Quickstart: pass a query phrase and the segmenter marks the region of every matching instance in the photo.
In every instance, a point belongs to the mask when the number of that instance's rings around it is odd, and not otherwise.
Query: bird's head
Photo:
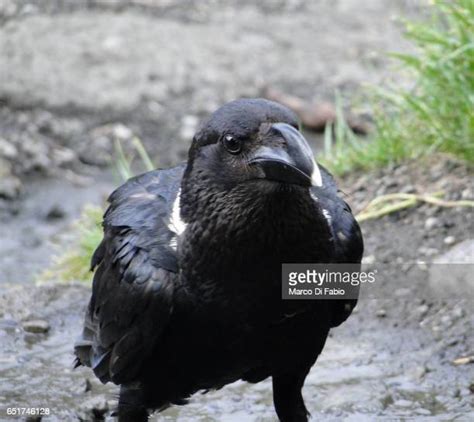
[[[238,184],[256,180],[295,185],[306,187],[321,185],[321,176],[310,147],[298,128],[298,122],[294,113],[280,104],[263,99],[239,99],[226,104],[213,113],[196,134],[190,150],[186,177],[205,180],[227,191]]]
[[[233,199],[237,201],[242,197],[257,196],[265,197],[264,193],[282,190],[308,190],[312,186],[321,186],[322,182],[321,175],[310,147],[298,128],[297,116],[287,108],[277,103],[262,99],[239,99],[226,104],[213,113],[204,123],[195,135],[189,153],[188,162],[182,184],[182,198],[186,198],[182,213],[186,216],[192,215],[197,207],[209,211],[209,204],[216,202],[218,197],[227,201]]]

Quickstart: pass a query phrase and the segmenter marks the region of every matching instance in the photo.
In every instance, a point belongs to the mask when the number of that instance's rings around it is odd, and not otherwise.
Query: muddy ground
[[[90,287],[82,285],[33,286],[37,273],[48,265],[56,243],[66,250],[70,224],[87,202],[99,203],[120,180],[113,170],[114,140],[120,138],[127,150],[134,135],[140,136],[158,166],[166,166],[183,159],[197,122],[223,102],[241,96],[258,96],[268,85],[310,100],[332,99],[335,88],[356,103],[354,111],[363,113],[368,110],[361,98],[367,83],[381,85],[388,79],[404,79],[389,67],[382,51],[405,51],[409,48],[394,17],[423,14],[423,1],[271,1],[253,2],[170,0],[41,0],[0,0],[0,420],[7,420],[6,407],[44,406],[52,410],[46,421],[92,420],[110,414],[117,390],[112,386],[100,386],[86,369],[72,370],[72,344],[79,331]],[[474,355],[472,284],[468,275],[452,287],[454,266],[444,265],[440,270],[457,295],[430,291],[430,277],[415,261],[474,262],[474,220],[471,210],[424,205],[363,224],[367,264],[381,272],[381,286],[375,299],[362,299],[348,323],[334,330],[321,357],[308,378],[304,392],[308,407],[315,420],[339,421],[406,420],[449,421],[473,420],[474,364],[457,359]],[[448,199],[473,199],[473,170],[451,158],[438,156],[432,159],[345,178],[339,181],[356,213],[373,197],[389,192],[445,192]],[[190,405],[165,411],[156,420],[209,421],[274,421],[269,381],[255,386],[237,383],[217,392],[195,396]],[[320,146],[320,137],[307,133],[317,151]]]

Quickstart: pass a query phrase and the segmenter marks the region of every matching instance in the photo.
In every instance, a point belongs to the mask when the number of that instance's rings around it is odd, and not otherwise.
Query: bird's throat
[[[311,197],[308,189],[291,185],[256,184],[260,189],[250,183],[226,195],[216,195],[207,208],[205,215],[188,224],[180,249],[180,262],[184,274],[196,274],[203,275],[203,280],[232,279],[236,273],[239,282],[245,282],[246,277],[250,282],[267,274],[278,278],[282,263],[295,262],[324,262],[331,254],[327,247],[320,247],[327,244],[331,234],[327,222],[318,208],[318,204]],[[246,269],[242,275],[242,268]]]

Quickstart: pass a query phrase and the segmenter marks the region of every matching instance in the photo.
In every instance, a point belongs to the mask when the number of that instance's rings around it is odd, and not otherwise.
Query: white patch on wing
[[[329,225],[331,225],[332,216],[331,215],[328,210],[327,210],[323,208],[322,211],[322,212],[324,216],[328,222]]]
[[[170,241],[169,245],[172,249],[176,251],[177,249],[177,236],[173,236]]]
[[[176,250],[177,248],[177,237],[181,235],[185,231],[186,227],[186,223],[181,219],[180,212],[180,199],[181,189],[180,189],[173,203],[172,211],[169,222],[168,227],[172,232],[176,234],[170,241],[170,247]]]
[[[139,192],[129,196],[131,197],[129,198],[143,199],[147,199],[152,200],[156,199],[156,195],[146,192]]]
[[[337,238],[338,237],[340,241],[347,241],[347,238],[345,234],[341,231],[340,230],[337,234]]]
[[[314,159],[313,160],[313,170],[311,178],[312,184],[312,185],[317,187],[321,187],[323,186],[321,173],[319,167]]]

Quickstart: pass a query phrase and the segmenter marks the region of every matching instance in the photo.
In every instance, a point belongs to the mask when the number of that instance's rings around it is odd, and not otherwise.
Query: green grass
[[[72,231],[74,235],[67,252],[60,254],[54,258],[51,267],[41,273],[39,277],[38,281],[42,282],[49,281],[58,281],[62,282],[75,281],[91,281],[90,262],[91,258],[94,251],[102,239],[102,221],[103,209],[98,206],[86,205],[79,219],[73,224]]]
[[[399,63],[399,70],[414,80],[413,88],[392,87],[377,91],[371,98],[375,123],[374,134],[367,140],[356,137],[344,122],[341,113],[333,129],[327,128],[325,148],[322,161],[336,173],[341,174],[358,169],[368,169],[419,157],[436,152],[450,153],[470,162],[474,162],[474,0],[457,0],[449,1],[435,0],[430,7],[431,17],[424,22],[405,22],[406,31],[405,36],[416,45],[416,54],[391,54]]]
[[[67,247],[68,251],[60,254],[54,258],[51,266],[39,275],[38,280],[40,283],[50,281],[60,282],[81,281],[89,282],[92,278],[90,267],[90,261],[93,253],[103,237],[102,221],[104,209],[100,206],[86,205],[80,217],[73,225],[71,229],[73,237]],[[122,180],[125,181],[136,174],[132,168],[132,162],[136,157],[141,164],[141,170],[149,171],[155,168],[151,160],[141,142],[138,138],[133,138],[131,146],[133,147],[132,151],[128,156],[125,152],[120,141],[116,140],[115,145],[115,156],[116,170]]]

